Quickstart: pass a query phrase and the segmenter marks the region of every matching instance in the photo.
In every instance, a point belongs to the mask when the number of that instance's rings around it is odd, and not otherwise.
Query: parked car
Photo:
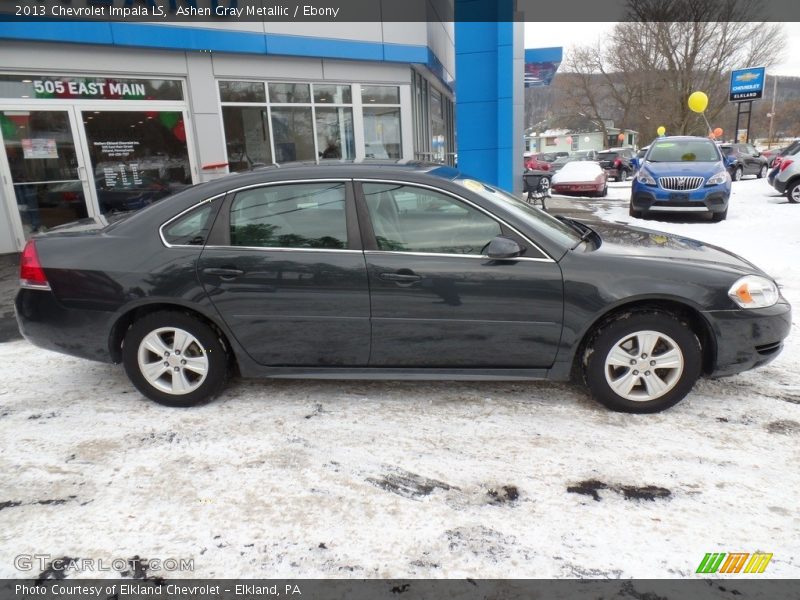
[[[800,148],[800,139],[793,142],[784,148],[773,157],[770,163],[770,167],[773,168],[779,166],[782,159],[785,156],[793,154]]]
[[[549,157],[543,153],[539,153],[537,154],[531,154],[525,157],[524,167],[528,170],[535,170],[546,171],[550,170],[550,165],[555,158],[553,155],[552,160],[548,160]]]
[[[768,161],[768,165],[770,168],[773,166],[773,162],[776,156],[778,156],[788,146],[781,146],[783,147],[771,148],[765,149],[761,151],[762,156]]]
[[[634,151],[630,148],[613,148],[598,153],[597,160],[602,168],[605,170],[609,177],[613,177],[617,182],[626,181],[631,173],[635,170],[631,162],[634,157]]]
[[[551,183],[552,192],[560,194],[570,194],[603,196],[607,195],[607,174],[598,162],[587,161],[572,161],[563,166],[559,171],[554,174]]]
[[[635,173],[640,168],[647,151],[649,150],[649,145],[638,150],[635,155],[633,159],[631,159],[631,163],[633,167]]]
[[[557,219],[508,193],[439,164],[336,164],[271,166],[202,183],[89,233],[69,226],[28,241],[21,257],[20,286],[14,305],[21,333],[35,345],[87,359],[121,364],[140,393],[164,405],[191,406],[221,393],[231,371],[249,377],[362,379],[568,380],[573,373],[582,377],[596,399],[616,411],[658,412],[682,400],[700,375],[726,376],[765,364],[777,356],[791,327],[791,309],[768,274],[728,251],[681,237],[612,223],[585,223],[569,218]]]
[[[725,158],[725,163],[733,181],[738,181],[745,175],[756,175],[759,179],[767,176],[769,168],[767,159],[750,144],[742,143],[734,144],[720,144],[719,146]]]
[[[559,171],[568,163],[577,161],[578,159],[574,157],[568,155],[566,156],[560,156],[554,161],[550,164],[550,171],[554,173]]]
[[[575,151],[569,152],[569,156],[574,158],[577,160],[581,160],[598,161],[598,151],[593,149],[586,150]]]
[[[781,160],[775,168],[773,168],[769,175],[768,182],[779,192],[785,195],[790,203],[800,203],[800,145],[797,146],[792,154],[786,154],[781,157]]]
[[[652,212],[690,212],[711,213],[713,222],[726,219],[731,188],[731,177],[726,169],[720,149],[715,143],[704,137],[676,136],[657,139],[652,143],[636,176],[633,180],[629,212],[632,217],[645,218]]]

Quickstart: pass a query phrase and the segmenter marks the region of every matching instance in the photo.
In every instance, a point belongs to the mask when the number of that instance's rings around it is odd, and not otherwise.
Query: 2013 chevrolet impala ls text
[[[558,380],[583,379],[594,398],[616,411],[657,412],[682,400],[700,376],[728,376],[767,363],[779,353],[790,328],[791,310],[772,278],[751,263],[723,249],[678,236],[613,224],[591,224],[552,216],[496,188],[441,165],[335,163],[261,168],[192,187],[111,224],[66,225],[28,242],[21,259],[21,286],[15,304],[22,335],[38,346],[88,359],[122,364],[133,383],[147,397],[167,405],[190,406],[219,394],[231,372],[250,377],[363,379]]]

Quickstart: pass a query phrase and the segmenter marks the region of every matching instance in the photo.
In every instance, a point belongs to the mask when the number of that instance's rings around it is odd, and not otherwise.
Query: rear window
[[[171,245],[204,245],[211,225],[212,207],[212,202],[207,202],[171,222],[163,228],[162,233],[165,241]]]
[[[615,159],[619,157],[619,153],[615,152],[602,152],[598,154],[599,160],[611,160]]]
[[[654,143],[646,159],[651,162],[716,162],[720,160],[717,148],[715,144],[709,140],[677,140],[673,141],[668,140]]]

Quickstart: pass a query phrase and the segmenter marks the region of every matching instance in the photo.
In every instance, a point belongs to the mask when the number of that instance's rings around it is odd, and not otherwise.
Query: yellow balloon
[[[688,99],[688,106],[693,112],[700,113],[704,112],[708,105],[708,97],[704,92],[698,91],[691,94]]]
[[[660,137],[661,136],[665,135],[666,131],[666,128],[663,126],[659,126],[657,129],[657,133]]]

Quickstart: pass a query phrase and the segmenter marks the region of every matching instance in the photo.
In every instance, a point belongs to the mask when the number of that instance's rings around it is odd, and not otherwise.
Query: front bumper
[[[553,192],[558,193],[572,194],[573,193],[601,193],[606,184],[584,183],[579,183],[577,184],[553,184],[552,187]]]
[[[641,185],[632,191],[631,203],[634,210],[646,212],[650,211],[659,212],[709,212],[713,213],[724,212],[728,207],[729,192],[720,186],[714,186],[710,188],[702,188],[688,192],[675,192],[658,188],[646,188]]]
[[[761,366],[771,361],[779,355],[783,346],[783,341],[788,335],[791,328],[791,306],[782,298],[778,304],[768,308],[748,310],[744,309],[703,312],[716,337],[716,356],[713,369],[710,375],[714,377],[728,376]]]
[[[18,293],[15,300],[15,312],[20,332],[25,339],[38,347],[86,359],[104,362],[113,362],[109,350],[109,320],[111,313],[102,311],[75,309],[67,308],[60,303],[51,291],[26,289],[22,288]]]

